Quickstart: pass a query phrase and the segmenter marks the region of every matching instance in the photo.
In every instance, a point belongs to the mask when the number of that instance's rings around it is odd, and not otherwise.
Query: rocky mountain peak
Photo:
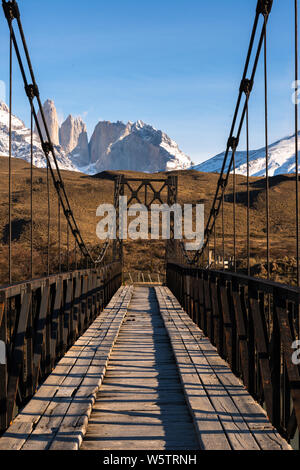
[[[73,117],[70,113],[63,123],[59,127],[57,112],[53,100],[47,99],[43,106],[43,110],[53,145],[54,144],[60,167],[64,169],[70,169],[92,174],[105,170],[128,170],[152,172],[190,168],[191,159],[179,149],[177,144],[164,133],[141,120],[125,123],[121,121],[114,122],[106,121],[100,121],[96,126],[89,143],[87,132],[87,128],[81,117]],[[30,159],[30,132],[21,120],[13,115],[14,144],[18,158]],[[7,155],[8,111],[8,106],[0,101],[0,152]],[[44,167],[46,162],[39,141],[39,137],[35,128],[34,142],[35,148],[34,160],[37,166]],[[44,139],[47,140],[40,112],[38,118]],[[20,141],[17,149],[16,138]]]
[[[107,155],[107,151],[113,143],[117,141],[123,136],[126,131],[127,127],[123,122],[119,121],[115,123],[111,123],[110,121],[100,121],[97,125],[91,138],[90,145],[90,160],[92,164],[101,161],[105,167],[108,162]]]
[[[45,101],[43,106],[43,110],[45,117],[46,122],[48,127],[51,140],[54,145],[59,145],[59,127],[57,113],[54,101],[49,99]],[[38,113],[38,119],[42,132],[43,137],[46,141],[47,138],[42,119],[40,111]],[[35,127],[35,131],[37,134],[37,130]]]
[[[0,110],[5,112],[9,113],[9,107],[4,102],[0,100]]]
[[[87,131],[85,123],[82,120],[80,116],[75,118],[71,115],[69,115],[66,120],[62,124],[59,133],[60,140],[60,144],[65,151],[69,153],[73,151],[77,147],[79,138],[82,133],[86,133]]]

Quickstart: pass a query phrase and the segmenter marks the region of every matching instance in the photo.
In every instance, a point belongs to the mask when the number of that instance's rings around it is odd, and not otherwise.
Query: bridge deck
[[[0,440],[0,449],[40,449],[125,450],[179,449],[184,450],[202,449],[267,450],[291,449],[288,445],[271,426],[263,409],[255,402],[206,338],[201,331],[190,319],[166,287],[149,287],[121,288],[108,307],[63,359],[24,410],[19,414],[10,428]]]
[[[167,332],[160,314],[158,305],[154,290],[146,287],[136,287],[126,318],[113,351],[105,378],[97,399],[83,444],[82,450],[124,450],[143,449],[148,450],[175,449],[197,449],[197,440],[191,417],[187,408]]]

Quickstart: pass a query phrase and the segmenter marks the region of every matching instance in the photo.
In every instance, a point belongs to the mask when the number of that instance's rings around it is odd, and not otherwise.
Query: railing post
[[[0,433],[6,429],[8,425],[7,414],[7,383],[8,379],[7,362],[7,312],[5,294],[1,292],[0,297]]]
[[[273,293],[273,298],[272,321],[273,325],[272,332],[270,348],[270,354],[271,362],[270,360],[271,372],[271,380],[273,384],[273,425],[279,429],[280,423],[280,386],[275,386],[280,384],[281,364],[281,347],[280,328],[278,320],[277,310],[284,304],[275,290]]]
[[[232,294],[233,306],[235,317],[236,328],[237,332],[238,346],[238,351],[240,355],[241,363],[241,371],[244,383],[247,389],[249,390],[250,384],[250,369],[249,352],[249,348],[247,330],[247,320],[245,316],[245,313],[242,308],[242,304],[241,297],[242,297],[241,288],[237,281],[232,281]]]
[[[221,306],[223,318],[223,322],[225,333],[226,357],[230,365],[232,370],[235,371],[236,357],[235,358],[236,352],[236,345],[234,340],[233,327],[233,322],[232,313],[230,307],[229,298],[229,294],[230,293],[228,285],[228,280],[222,279],[219,289],[220,289],[220,294]]]
[[[73,305],[73,279],[71,276],[71,278],[67,280],[66,295],[64,307],[63,320],[63,345],[64,353],[65,353],[68,347],[70,339],[71,325],[71,320]]]
[[[37,389],[41,367],[41,363],[43,348],[45,353],[44,355],[45,369],[41,371],[41,375],[43,376],[51,372],[51,338],[50,336],[51,332],[50,327],[51,325],[49,315],[49,295],[50,291],[48,282],[46,282],[45,286],[41,287],[41,301],[40,301],[35,338],[33,362],[33,389],[34,393]]]
[[[249,284],[250,311],[252,315],[254,326],[254,333],[256,348],[262,381],[263,391],[267,412],[270,419],[273,423],[274,412],[273,405],[273,386],[271,378],[271,374],[269,356],[269,352],[267,336],[266,321],[264,313],[264,306],[261,301],[259,291],[258,293],[256,286]]]
[[[32,299],[32,293],[31,288],[28,284],[22,298],[20,314],[18,323],[17,332],[14,343],[14,347],[12,352],[11,363],[11,368],[8,383],[7,411],[8,413],[8,424],[12,421],[13,417],[20,376],[21,369],[23,364],[24,356],[24,343],[27,326],[29,311],[31,305]]]
[[[198,280],[199,298],[199,312],[198,325],[202,330],[205,333],[207,330],[206,324],[205,305],[204,286],[203,271],[200,271],[200,275]]]
[[[279,296],[279,291],[276,298],[276,314],[278,321],[285,365],[286,375],[288,380],[289,390],[288,396],[289,404],[290,406],[292,398],[294,410],[294,420],[300,431],[300,372],[299,367],[292,362],[291,346],[295,339],[295,329],[292,324],[291,318],[289,318],[287,307],[287,302],[284,294]],[[288,417],[289,421],[293,421],[293,415]],[[286,423],[288,429],[290,423]]]
[[[211,295],[212,313],[212,327],[214,343],[217,348],[218,352],[221,353],[222,345],[220,326],[220,312],[218,300],[218,279],[215,274],[211,273],[210,276]]]
[[[31,305],[29,311],[27,327],[26,336],[26,379],[25,388],[24,392],[27,398],[31,397],[34,392],[33,385],[33,359],[34,337],[34,327],[33,329],[34,323],[34,304],[32,299]]]
[[[211,341],[212,343],[213,341],[213,327],[212,308],[211,299],[210,282],[209,273],[205,271],[203,280],[204,286],[204,308],[206,324],[206,331],[204,331]]]
[[[63,295],[63,282],[60,276],[55,284],[54,293],[53,291],[54,299],[54,303],[51,324],[51,367],[53,370],[57,356],[58,352],[59,330],[59,319],[61,314],[61,310]]]

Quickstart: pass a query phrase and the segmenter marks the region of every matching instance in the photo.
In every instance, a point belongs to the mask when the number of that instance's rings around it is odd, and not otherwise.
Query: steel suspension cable
[[[69,226],[67,222],[67,228],[66,226],[67,230],[67,270],[69,273],[70,267],[70,239]]]
[[[234,271],[236,272],[237,265],[236,264],[236,167],[235,152],[233,152],[233,230],[234,234],[233,247],[233,251]]]
[[[224,210],[225,196],[223,191],[222,194],[222,247],[223,265],[223,270],[225,270],[225,217]]]
[[[267,17],[265,14],[264,19],[264,82],[265,104],[265,144],[266,156],[265,154],[266,162],[266,230],[267,252],[267,274],[269,280],[270,278],[270,206],[269,183],[269,153],[268,130],[268,84],[267,61]]]
[[[297,286],[300,287],[300,259],[299,236],[299,139],[299,130],[298,107],[298,103],[299,81],[298,83],[299,75],[298,46],[298,0],[295,0],[295,6],[294,4],[295,14],[295,161],[296,169],[295,167],[296,179],[296,251],[297,273]]]
[[[250,42],[245,63],[242,81],[246,78],[252,54],[255,39],[257,30],[260,13],[256,9],[256,13],[253,26],[251,35]],[[240,89],[235,109],[234,115],[230,132],[230,137],[233,137],[234,130],[237,120],[242,97],[242,93]],[[227,147],[222,167],[221,171],[220,180],[221,181],[226,168],[226,165],[229,151],[229,147]],[[218,195],[217,193],[215,196],[214,205],[215,205]]]
[[[78,267],[77,260],[77,243],[75,239],[74,255],[74,259],[75,269],[76,271]]]
[[[49,169],[49,165],[47,161],[47,211],[47,276],[51,275],[50,274],[50,238],[51,218],[51,209],[50,190],[50,186]]]
[[[232,170],[234,154],[238,145],[246,114],[247,103],[245,101],[242,111],[236,137],[233,137],[233,133],[237,122],[238,113],[240,108],[243,91],[244,81],[250,81],[252,90],[253,85],[261,52],[263,46],[265,34],[265,27],[268,21],[270,13],[272,8],[273,0],[258,0],[255,19],[251,37],[245,66],[236,108],[224,158],[218,185],[206,227],[205,234],[205,242],[201,250],[198,251],[190,261],[192,264],[196,264],[202,251],[204,251],[208,242],[208,237],[219,214],[221,206],[221,200],[219,197],[220,192],[224,192],[228,184],[229,177]],[[260,15],[264,15],[264,20],[261,31],[252,68],[252,71],[250,80],[246,79],[251,57],[252,57],[254,42],[256,36],[258,21]],[[232,150],[232,156],[228,165],[228,156],[231,148]],[[225,169],[227,166],[227,172],[225,176]]]
[[[58,199],[58,222],[57,220],[58,226],[58,259],[59,269],[59,273],[61,273],[62,269],[61,250],[61,205],[59,197]]]
[[[250,249],[251,251],[250,242],[250,172],[249,143],[249,92],[247,92],[246,95],[247,104],[246,117],[246,142],[247,164],[247,271],[249,277],[251,273],[250,258]]]
[[[9,247],[8,260],[8,278],[9,284],[12,284],[12,73],[13,75],[12,64],[13,59],[12,56],[12,29],[10,26],[10,35],[9,58],[9,157],[8,161],[9,171],[8,180],[9,178],[8,187],[9,208],[8,221],[8,243]]]
[[[34,276],[33,269],[33,117],[32,108],[31,110],[31,126],[30,130],[31,134],[30,143],[30,150],[31,154],[30,163],[30,206],[31,216],[30,233],[31,231],[30,238],[30,242],[31,248],[30,246],[31,254],[30,259],[31,275],[31,279],[33,279],[33,274]]]
[[[210,269],[210,240],[209,238],[208,247],[208,251],[207,249],[208,253],[207,255],[208,259],[208,269]]]
[[[216,225],[215,223],[214,230],[214,266],[215,270],[217,266],[217,248],[216,231]]]
[[[12,40],[23,80],[25,89],[27,95],[33,110],[33,115],[36,126],[37,132],[40,138],[43,150],[49,166],[49,170],[57,193],[60,199],[63,212],[66,218],[73,236],[77,240],[77,244],[83,256],[90,259],[94,264],[98,264],[99,260],[93,260],[90,253],[85,244],[71,208],[59,167],[56,157],[53,144],[52,144],[41,101],[30,58],[20,17],[20,14],[17,2],[13,0],[9,2],[2,0],[3,7],[12,36]],[[12,24],[14,19],[16,19],[23,49],[25,54],[26,60],[32,83],[29,84],[18,44]],[[48,141],[44,140],[40,124],[37,118],[37,114],[34,107],[33,100],[37,100],[42,122]],[[55,175],[54,168],[57,172],[57,179]],[[54,167],[53,169],[51,165],[52,160]]]

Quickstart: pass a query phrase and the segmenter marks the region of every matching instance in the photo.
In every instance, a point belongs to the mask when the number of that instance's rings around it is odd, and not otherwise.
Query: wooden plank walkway
[[[137,286],[121,288],[103,313],[67,354],[0,440],[0,450],[105,450],[290,450],[291,448],[272,427],[263,409],[256,403],[204,335],[183,310],[175,298],[165,286]]]
[[[234,375],[226,362],[221,359],[216,350],[202,332],[184,311],[169,289],[162,287],[157,287],[156,292],[162,316],[170,338],[183,385],[187,402],[192,413],[201,449],[210,450],[293,450],[271,425],[263,408],[252,398],[243,385]]]
[[[136,286],[125,322],[122,327],[111,357],[105,378],[97,397],[96,403],[88,426],[87,433],[82,446],[82,450],[157,450],[198,449],[198,445],[192,419],[187,407],[169,339],[161,317],[154,288]]]
[[[59,363],[53,372],[39,389],[34,397],[24,409],[16,418],[11,426],[0,440],[0,450],[76,450],[80,446],[96,396],[102,382],[110,355],[128,307],[132,293],[132,287],[124,287],[119,290],[107,307],[93,324],[69,351]]]

